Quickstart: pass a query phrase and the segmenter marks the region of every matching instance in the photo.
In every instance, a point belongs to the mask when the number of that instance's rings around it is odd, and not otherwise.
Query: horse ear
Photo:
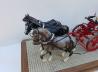
[[[29,16],[29,14],[26,15]]]
[[[25,14],[25,18],[27,16],[29,16],[29,14]]]

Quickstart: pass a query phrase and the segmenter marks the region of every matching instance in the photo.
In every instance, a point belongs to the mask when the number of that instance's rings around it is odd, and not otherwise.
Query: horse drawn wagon
[[[66,62],[69,58],[70,56],[71,58],[72,54],[79,54],[81,53],[76,53],[74,52],[76,45],[74,41],[72,39],[70,35],[70,34],[76,39],[76,43],[78,43],[82,46],[88,51],[92,51],[97,49],[98,47],[98,22],[96,16],[90,16],[85,18],[90,22],[86,23],[83,23],[79,25],[78,25],[73,29],[71,33],[69,33],[69,27],[66,25],[62,25],[60,22],[53,19],[49,21],[45,22],[43,22],[32,17],[28,15],[26,15],[23,19],[23,20],[26,24],[25,25],[25,33],[26,35],[30,34],[31,30],[33,30],[33,34],[32,32],[30,36],[32,37],[33,43],[34,45],[38,45],[40,44],[42,49],[41,52],[40,58],[43,60],[45,59],[43,57],[47,54],[49,54],[50,55],[49,60],[50,62],[51,60],[52,50],[55,48],[63,51],[62,56],[64,57],[65,52],[69,53],[68,57],[64,58],[64,62]],[[96,18],[96,20],[92,19],[95,18]]]
[[[85,17],[85,19],[86,19],[90,22],[86,23],[84,23],[80,24],[75,27],[74,28],[72,31],[73,32],[69,34],[72,34],[73,37],[75,37],[77,42],[84,48],[88,51],[93,51],[97,49],[98,49],[98,23],[96,15],[92,16]],[[95,17],[95,21],[94,19]]]

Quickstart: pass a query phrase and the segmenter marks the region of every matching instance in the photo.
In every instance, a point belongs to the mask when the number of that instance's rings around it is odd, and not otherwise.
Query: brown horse
[[[46,59],[43,59],[43,55],[44,57],[47,53],[48,54],[50,55],[49,60],[50,62],[52,57],[52,52],[50,52],[54,49],[58,49],[63,51],[62,55],[64,56],[64,53],[67,52],[69,53],[69,56],[65,58],[64,57],[64,62],[65,62],[70,58],[68,57],[72,56],[74,48],[75,48],[75,44],[71,38],[68,34],[66,34],[62,36],[57,36],[59,37],[53,36],[55,35],[48,30],[49,29],[41,28],[37,28],[39,29],[35,29],[32,34],[33,34],[32,39],[33,39],[33,43],[34,45],[38,45],[41,44],[43,49],[41,52],[40,58],[44,61],[46,61]]]

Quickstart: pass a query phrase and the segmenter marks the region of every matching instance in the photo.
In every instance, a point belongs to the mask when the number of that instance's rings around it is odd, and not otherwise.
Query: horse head
[[[45,28],[37,28],[39,29],[34,29],[32,34],[33,34],[32,38],[33,40],[33,44],[37,45],[43,43],[41,42],[45,42],[50,41],[48,40],[52,37],[52,33],[49,32],[51,31],[49,31]]]
[[[40,27],[39,20],[38,20],[33,17],[32,17],[28,14],[24,16],[26,17],[23,18],[23,20],[26,24],[25,25],[25,34],[28,35],[32,29],[36,29],[36,28]]]

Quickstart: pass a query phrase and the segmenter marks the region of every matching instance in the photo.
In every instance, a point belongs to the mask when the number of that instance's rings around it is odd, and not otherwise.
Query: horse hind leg
[[[64,62],[67,62],[69,58],[70,57],[66,57],[64,60]]]
[[[63,58],[65,56],[65,52],[62,52],[61,56],[62,55]]]
[[[72,55],[73,53],[73,51],[71,51],[70,53],[69,51],[69,56],[64,59],[64,62],[67,62]]]

